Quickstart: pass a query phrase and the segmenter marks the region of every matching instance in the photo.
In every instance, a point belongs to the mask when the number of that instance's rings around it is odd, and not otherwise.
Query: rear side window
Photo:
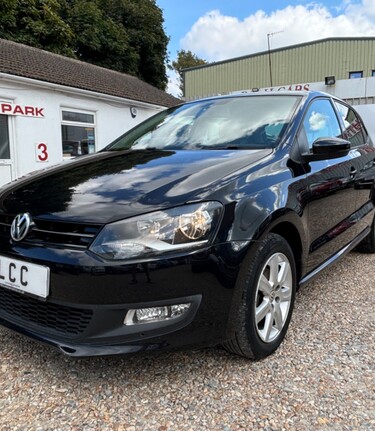
[[[362,123],[360,119],[353,110],[349,107],[337,101],[334,101],[340,115],[342,121],[342,125],[343,129],[342,138],[350,141],[352,147],[360,146],[365,144],[367,136]]]

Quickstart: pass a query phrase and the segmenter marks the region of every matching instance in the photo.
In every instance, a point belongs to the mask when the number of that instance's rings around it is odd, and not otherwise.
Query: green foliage
[[[165,89],[167,83],[167,79],[165,67],[167,60],[167,47],[169,40],[165,33],[163,26],[163,17],[161,9],[157,6],[155,0],[100,0],[101,7],[113,21],[125,28],[128,34],[129,42],[137,57],[137,75],[147,82],[161,89]]]
[[[17,42],[48,50],[54,52],[66,55],[73,55],[73,51],[70,45],[73,34],[68,24],[64,22],[60,15],[60,3],[56,0],[0,0],[0,37]]]
[[[164,22],[161,9],[157,6],[155,0],[0,0],[0,37],[66,55],[74,56],[80,60],[134,75],[161,89],[165,89],[167,82],[165,66],[167,59],[167,46],[169,39],[166,35],[163,26]]]
[[[0,37],[5,39],[5,36],[9,36],[11,30],[17,28],[17,18],[16,20],[17,12],[16,14],[17,8],[18,0],[0,0]]]
[[[170,69],[174,70],[178,73],[179,77],[179,85],[182,95],[184,94],[183,79],[183,70],[188,68],[202,65],[207,64],[207,61],[198,57],[190,51],[181,50],[177,52],[177,60],[173,61]]]
[[[138,55],[130,44],[127,30],[121,25],[115,22],[105,14],[96,1],[74,1],[69,10],[67,19],[74,34],[74,43],[76,56],[81,60],[105,67],[124,72],[133,74],[137,74]]]

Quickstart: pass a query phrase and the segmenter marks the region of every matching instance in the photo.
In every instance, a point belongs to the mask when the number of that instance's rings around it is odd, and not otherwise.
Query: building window
[[[10,159],[10,148],[9,137],[8,116],[6,115],[0,115],[0,159]]]
[[[372,75],[370,76],[375,77],[375,70],[372,70]]]
[[[62,110],[62,124],[61,128],[62,132],[62,147],[63,157],[73,157],[96,152],[95,151],[95,114],[93,113],[71,110]]]
[[[362,78],[363,76],[363,71],[352,71],[354,72],[349,72],[349,79],[351,79]]]

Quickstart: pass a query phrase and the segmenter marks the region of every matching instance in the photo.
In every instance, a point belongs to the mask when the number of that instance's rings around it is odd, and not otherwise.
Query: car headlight
[[[147,214],[123,220],[106,225],[91,245],[90,250],[103,258],[111,260],[124,260],[133,258],[150,256],[202,246],[210,242],[215,234],[223,207],[218,201],[193,204]]]

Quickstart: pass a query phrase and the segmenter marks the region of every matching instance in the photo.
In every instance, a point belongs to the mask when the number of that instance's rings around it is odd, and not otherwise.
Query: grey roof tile
[[[180,104],[180,100],[148,84],[136,77],[101,67],[32,47],[6,40],[0,38],[0,72],[75,88],[87,90],[142,102],[168,107]]]

